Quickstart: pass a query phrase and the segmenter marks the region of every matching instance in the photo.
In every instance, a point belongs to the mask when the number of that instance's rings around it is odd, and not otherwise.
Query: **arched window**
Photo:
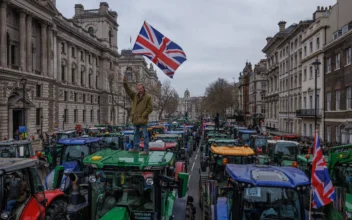
[[[94,31],[93,27],[89,27],[88,29],[88,33],[92,36],[94,36]]]

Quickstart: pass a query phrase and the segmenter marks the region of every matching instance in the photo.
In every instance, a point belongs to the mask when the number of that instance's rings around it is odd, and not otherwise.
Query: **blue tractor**
[[[252,136],[257,134],[257,131],[253,130],[238,130],[237,135],[237,136],[243,145],[246,144],[248,146],[250,145],[250,141],[251,137]]]
[[[305,208],[305,204],[304,199],[310,189],[310,181],[303,171],[292,167],[279,167],[263,165],[256,165],[252,164],[248,165],[228,164],[225,169],[228,179],[227,187],[217,187],[215,180],[209,180],[205,181],[205,190],[201,196],[203,197],[203,219],[232,220],[255,220],[284,219],[304,220],[309,216]]]
[[[54,189],[60,188],[62,192],[68,193],[70,192],[71,182],[68,177],[63,174],[69,172],[81,171],[83,167],[83,159],[87,156],[101,150],[103,145],[102,144],[102,137],[81,137],[79,138],[68,138],[59,140],[58,143],[62,145],[62,149],[55,159],[59,165],[54,168],[45,179],[45,189],[49,190]]]

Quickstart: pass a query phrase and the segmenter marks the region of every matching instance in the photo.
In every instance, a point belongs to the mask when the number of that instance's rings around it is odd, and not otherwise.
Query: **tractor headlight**
[[[91,183],[95,183],[96,181],[96,176],[94,175],[90,175],[89,178],[89,182]]]
[[[146,184],[149,185],[153,185],[154,181],[153,182],[153,178],[147,178],[146,180]]]
[[[4,219],[5,220],[9,218],[9,212],[7,211],[3,211],[1,214],[1,219]]]

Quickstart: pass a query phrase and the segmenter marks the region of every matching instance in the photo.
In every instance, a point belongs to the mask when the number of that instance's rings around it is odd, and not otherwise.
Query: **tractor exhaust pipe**
[[[69,177],[71,181],[72,185],[71,201],[73,205],[77,205],[79,204],[80,192],[78,181],[78,176],[76,174],[72,173],[68,175],[70,176]]]

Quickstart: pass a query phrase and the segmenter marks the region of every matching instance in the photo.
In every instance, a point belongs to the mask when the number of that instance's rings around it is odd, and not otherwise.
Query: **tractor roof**
[[[183,129],[182,131],[168,131],[165,133],[170,134],[184,134],[184,133]]]
[[[281,140],[276,140],[276,143],[289,143],[297,145],[299,145],[299,143],[295,141]]]
[[[130,152],[122,150],[118,150],[104,149],[106,150],[99,151],[93,154],[86,157],[83,161],[85,165],[94,165],[98,168],[111,167],[133,167],[142,170],[147,168],[152,169],[159,169],[163,168],[168,165],[173,165],[174,161],[174,154],[170,152],[162,151],[150,151],[148,155],[141,155],[138,153]]]
[[[158,133],[157,138],[176,138],[180,137],[180,134],[159,134]]]
[[[303,171],[293,167],[281,167],[249,164],[247,165],[229,164],[226,166],[226,170],[230,177],[235,181],[250,184],[253,186],[266,187],[274,187],[295,188],[299,186],[305,185],[309,185],[310,181]]]
[[[31,142],[27,140],[8,140],[4,141],[0,141],[0,146],[5,146],[16,145],[31,144]]]
[[[134,130],[124,130],[121,132],[125,135],[133,135],[135,133]]]
[[[77,138],[68,138],[62,139],[58,141],[59,144],[68,145],[81,145],[93,143],[99,142],[99,141],[103,139],[99,137],[81,137]]]
[[[258,132],[254,130],[239,130],[240,133],[255,134]]]
[[[252,148],[248,147],[240,146],[218,146],[212,145],[212,146],[210,149],[212,153],[220,155],[229,156],[246,156],[244,157],[255,155],[255,153]]]
[[[56,131],[53,133],[60,134],[67,134],[76,133],[76,130],[67,130],[65,131]]]
[[[34,166],[38,164],[40,162],[36,159],[20,158],[1,158],[0,163],[0,168],[1,166],[0,174],[2,169],[4,171],[6,172],[10,172]]]

